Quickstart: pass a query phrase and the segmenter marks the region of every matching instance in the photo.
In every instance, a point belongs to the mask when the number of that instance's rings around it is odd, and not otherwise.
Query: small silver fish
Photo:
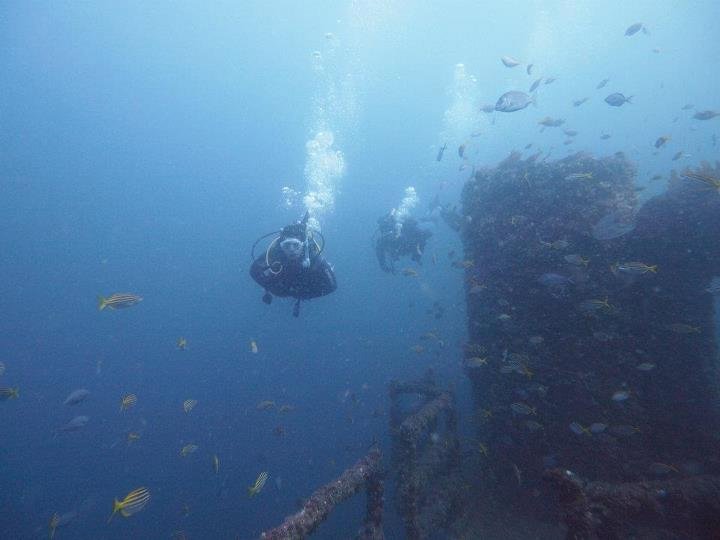
[[[477,295],[478,294],[482,293],[487,287],[483,285],[475,285],[468,290],[469,294]]]
[[[516,402],[510,405],[511,410],[517,414],[526,415],[536,415],[536,409],[524,403]]]
[[[447,147],[447,143],[445,143],[439,150],[437,155],[436,157],[436,161],[440,162],[442,160],[444,152]]]
[[[569,181],[580,180],[589,180],[593,178],[593,177],[592,173],[587,172],[589,173],[572,173],[565,176],[565,180]]]
[[[521,62],[511,57],[507,56],[502,56],[501,59],[502,63],[507,67],[512,68],[518,66]]]
[[[65,432],[70,432],[77,431],[81,429],[86,426],[89,420],[89,416],[79,415],[71,420],[66,424],[58,429],[58,431]]]
[[[80,403],[88,397],[90,393],[87,389],[79,389],[70,393],[64,402],[64,405],[75,405]]]
[[[649,371],[653,370],[656,366],[654,363],[646,362],[640,364],[635,368],[641,371]]]
[[[609,95],[605,98],[605,102],[611,106],[619,107],[626,103],[632,103],[631,99],[632,101],[633,96],[626,97],[621,93],[614,93]]]
[[[586,434],[591,435],[590,431],[579,423],[577,422],[572,422],[569,426],[570,430],[577,435],[581,435]]]
[[[625,36],[631,36],[643,29],[643,23],[639,22],[637,22],[628,27],[625,32]]]
[[[598,434],[603,432],[607,429],[607,425],[603,423],[596,422],[596,423],[591,424],[589,428],[590,432],[594,434]]]
[[[691,157],[683,152],[685,151],[680,150],[682,151],[678,151],[672,158],[672,161],[676,161],[682,158],[687,157]]]
[[[597,84],[596,89],[600,89],[604,88],[609,81],[610,80],[609,78],[605,78]]]
[[[661,136],[656,140],[654,144],[655,148],[660,148],[666,144],[670,139],[671,137],[667,135],[662,135],[664,136]]]
[[[612,396],[612,400],[616,402],[622,402],[628,399],[630,395],[630,392],[626,390],[619,390],[615,392],[614,392]]]
[[[608,240],[617,238],[631,232],[635,229],[634,215],[623,212],[616,211],[605,216],[594,225],[592,231],[592,236],[598,240]]]
[[[522,475],[521,471],[517,465],[513,463],[513,467],[515,476],[519,486],[522,486]]]
[[[570,254],[563,256],[564,260],[570,264],[577,266],[587,266],[589,262],[589,259],[587,259],[578,254]]]
[[[529,88],[529,92],[531,93],[536,90],[543,80],[542,77],[532,83],[531,87]]]
[[[502,95],[498,100],[495,106],[495,110],[501,112],[514,112],[525,108],[532,103],[534,103],[534,98],[523,92],[517,91],[509,91]]]
[[[550,117],[546,117],[544,118],[537,123],[546,127],[558,127],[564,124],[566,120],[562,119],[554,119]]]
[[[542,275],[538,278],[538,282],[542,285],[546,287],[552,288],[559,287],[563,287],[574,283],[571,279],[561,275],[554,273],[547,273]]]
[[[563,250],[569,247],[569,242],[564,239],[559,239],[552,242],[547,242],[540,240],[541,244],[547,247],[558,250]]]

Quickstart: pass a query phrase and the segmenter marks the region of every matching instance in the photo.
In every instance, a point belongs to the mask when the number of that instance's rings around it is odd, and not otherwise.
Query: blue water
[[[469,388],[459,365],[465,329],[462,271],[447,265],[448,250],[463,251],[457,234],[437,223],[418,279],[383,274],[378,267],[370,239],[378,217],[399,205],[406,187],[414,186],[420,199],[412,214],[420,216],[435,195],[454,204],[471,169],[459,170],[458,145],[468,143],[469,166],[491,166],[528,143],[556,158],[581,149],[602,156],[622,149],[638,166],[638,181],[648,197],[664,189],[664,181],[649,182],[651,175],[718,156],[712,138],[720,120],[693,121],[694,110],[719,109],[718,3],[708,2],[512,2],[483,7],[476,2],[314,2],[300,10],[296,3],[5,3],[0,4],[0,358],[7,367],[0,386],[19,386],[21,398],[0,403],[1,537],[44,538],[51,514],[78,511],[76,519],[57,529],[56,538],[169,538],[177,530],[192,538],[253,538],[297,509],[297,502],[362,456],[375,437],[388,452],[387,382],[393,378],[413,379],[432,367],[441,383],[458,391],[462,416],[469,417]],[[262,291],[249,277],[250,247],[257,237],[298,219],[306,208],[302,198],[319,174],[334,202],[314,209],[327,242],[325,256],[334,264],[340,288],[332,295],[303,304],[299,319],[292,318],[290,301],[260,302]],[[558,78],[538,91],[536,107],[510,114],[487,115],[478,109],[511,89],[525,90],[539,76]],[[364,503],[360,496],[320,529],[318,538],[349,537],[358,527]],[[142,513],[106,524],[114,499],[147,485],[153,497]],[[117,312],[97,312],[96,296],[131,291],[145,298],[138,306]],[[333,133],[327,155],[343,164],[314,161],[306,145],[320,133]],[[539,132],[537,122],[544,116],[560,117],[581,134],[567,147],[560,127]],[[418,355],[410,350],[428,330],[439,334],[446,345]],[[53,433],[78,413],[91,417],[86,428],[76,433]],[[609,108],[602,98],[613,91],[635,96],[633,104]],[[500,64],[504,54],[535,64],[533,75]],[[246,489],[263,470],[271,477],[259,496],[248,499]],[[77,387],[91,390],[88,400],[72,408],[61,403]],[[255,409],[262,399],[295,407],[288,414]],[[388,537],[402,534],[388,497]],[[119,413],[120,399],[129,392],[139,396],[135,408]],[[650,32],[625,38],[624,29],[639,20]],[[654,141],[663,134],[673,139],[655,155]],[[436,301],[446,307],[442,319],[427,312]],[[300,194],[287,205],[281,188],[290,187]],[[200,448],[183,459],[178,452],[188,442]],[[181,402],[197,398],[197,408],[185,415]],[[435,160],[438,147],[449,143],[442,163]],[[175,348],[179,336],[188,338],[187,351]],[[690,155],[673,164],[671,157],[680,149]],[[126,444],[129,431],[141,433],[141,440]],[[212,471],[213,454],[221,458],[219,475]],[[592,99],[577,109],[570,102],[586,96]],[[608,76],[610,83],[599,92],[594,85]]]

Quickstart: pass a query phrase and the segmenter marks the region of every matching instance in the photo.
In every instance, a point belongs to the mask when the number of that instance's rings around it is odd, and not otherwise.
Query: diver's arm
[[[337,283],[335,274],[330,264],[324,261],[323,269],[323,273],[325,278],[325,295],[335,291],[337,288]]]
[[[308,297],[310,298],[327,295],[335,291],[337,287],[336,277],[332,267],[322,256],[318,256],[314,260],[310,268],[306,272],[309,279],[307,283],[308,291]]]

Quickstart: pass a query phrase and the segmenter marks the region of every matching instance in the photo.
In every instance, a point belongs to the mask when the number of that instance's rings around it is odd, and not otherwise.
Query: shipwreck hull
[[[670,475],[719,474],[717,434],[720,428],[718,352],[714,329],[713,296],[704,290],[720,270],[720,193],[699,181],[673,176],[667,194],[654,198],[638,209],[633,167],[622,154],[600,159],[578,154],[556,162],[543,163],[513,155],[496,168],[479,171],[463,187],[463,212],[467,221],[462,231],[466,259],[473,262],[466,270],[469,342],[466,347],[466,370],[473,386],[478,438],[487,448],[485,479],[495,478],[499,490],[522,496],[542,490],[542,471],[555,467],[569,468],[586,478],[608,482],[636,482]],[[636,260],[658,268],[637,276],[621,272],[614,264]],[[719,177],[720,170],[706,167],[705,173]]]

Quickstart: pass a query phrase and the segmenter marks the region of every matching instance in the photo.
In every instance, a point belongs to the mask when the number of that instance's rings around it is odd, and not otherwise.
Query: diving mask
[[[291,259],[297,259],[304,255],[304,243],[296,238],[290,237],[285,239],[280,242],[280,247],[287,258]]]

